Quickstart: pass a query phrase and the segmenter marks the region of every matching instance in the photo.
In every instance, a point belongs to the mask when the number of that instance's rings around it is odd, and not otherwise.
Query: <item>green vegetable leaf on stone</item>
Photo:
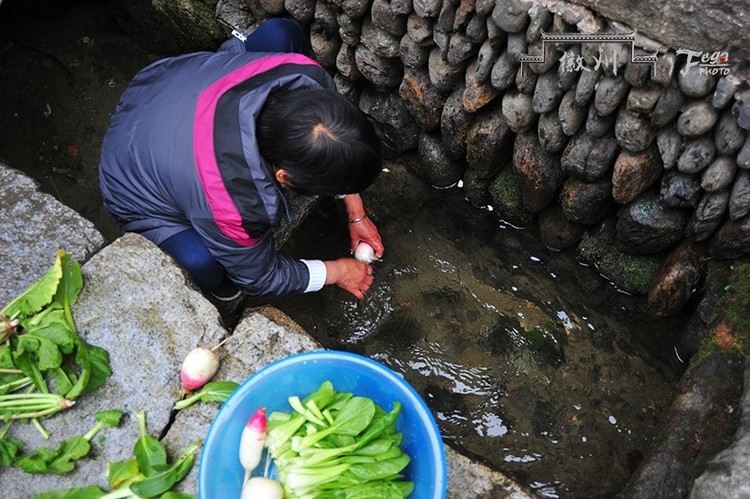
[[[122,416],[122,411],[111,410],[109,411],[101,411],[96,414],[97,423],[88,433],[82,436],[75,436],[63,441],[57,449],[43,448],[38,449],[31,454],[19,458],[17,464],[23,470],[29,473],[39,474],[43,473],[64,474],[72,472],[75,468],[75,462],[88,455],[91,449],[90,441],[101,429],[118,426]]]
[[[44,492],[35,496],[34,499],[98,499],[105,496],[105,492],[95,486],[88,486],[90,487]]]
[[[189,494],[178,492],[171,491],[166,493],[161,496],[161,499],[197,499],[197,496]]]
[[[144,480],[131,485],[130,490],[137,496],[144,498],[152,498],[168,492],[173,486],[187,475],[192,467],[195,459],[195,455],[200,448],[200,443],[198,442],[189,447],[170,467],[148,477]]]
[[[19,440],[7,436],[0,439],[0,468],[8,467],[15,462],[24,443]]]
[[[128,486],[133,480],[145,478],[140,472],[137,460],[135,458],[127,460],[108,464],[108,470],[107,474],[109,487],[112,489],[117,489],[123,486]]]
[[[136,414],[139,431],[139,437],[134,447],[133,452],[138,464],[140,471],[147,477],[154,476],[167,465],[167,455],[165,447],[156,439],[148,434],[147,429],[146,417],[145,413],[141,411]]]
[[[31,285],[26,291],[17,297],[0,311],[4,315],[11,317],[18,316],[22,318],[30,316],[52,301],[63,275],[63,258],[68,257],[65,252],[61,251],[57,253],[56,261],[45,276],[44,276]]]
[[[201,389],[185,399],[180,401],[175,404],[175,409],[180,410],[184,409],[197,402],[217,402],[222,403],[228,399],[240,384],[230,381],[214,381],[206,384]]]

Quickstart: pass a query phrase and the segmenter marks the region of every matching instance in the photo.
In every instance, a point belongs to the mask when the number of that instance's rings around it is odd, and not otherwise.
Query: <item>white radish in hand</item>
[[[189,392],[202,387],[212,378],[217,371],[219,366],[219,357],[214,351],[203,348],[194,348],[186,357],[183,362],[180,373],[180,377],[183,391]]]
[[[242,490],[241,499],[283,499],[284,495],[283,490],[279,482],[271,479],[260,477],[253,477],[245,483]]]
[[[373,248],[369,244],[361,241],[355,250],[354,254],[354,258],[363,263],[367,264],[371,263],[377,259]]]
[[[240,442],[239,453],[240,461],[246,473],[246,477],[257,467],[261,460],[266,434],[267,421],[265,408],[260,408],[250,417],[242,433]]]

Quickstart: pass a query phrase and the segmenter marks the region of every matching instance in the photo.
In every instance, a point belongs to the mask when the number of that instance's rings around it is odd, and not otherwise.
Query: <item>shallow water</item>
[[[643,315],[641,300],[619,293],[592,270],[578,265],[571,255],[554,254],[537,245],[533,232],[504,228],[491,213],[473,208],[463,201],[460,190],[436,191],[427,188],[393,164],[366,195],[366,203],[382,233],[386,249],[385,259],[376,265],[376,280],[365,301],[358,302],[336,288],[275,303],[327,346],[368,354],[402,373],[425,396],[447,441],[548,496],[585,497],[613,495],[620,489],[658,435],[659,418],[670,402],[678,369],[670,365],[669,323]],[[349,245],[342,211],[331,201],[309,220],[286,248],[296,256],[332,258],[344,256]]]

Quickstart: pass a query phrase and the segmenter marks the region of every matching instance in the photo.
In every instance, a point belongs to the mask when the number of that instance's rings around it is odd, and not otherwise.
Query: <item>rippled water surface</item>
[[[659,433],[659,418],[670,402],[677,369],[668,366],[670,324],[653,320],[642,312],[640,301],[619,293],[592,270],[577,265],[572,255],[554,254],[537,245],[532,229],[522,231],[503,227],[490,212],[476,210],[463,201],[461,190],[434,191],[422,185],[393,164],[364,198],[381,230],[387,250],[384,260],[376,265],[376,280],[365,301],[358,302],[336,288],[275,303],[327,346],[365,353],[401,372],[426,398],[448,442],[548,496],[585,497],[612,495],[620,489]],[[298,256],[332,258],[346,255],[348,243],[342,211],[330,200],[289,243],[287,251]]]

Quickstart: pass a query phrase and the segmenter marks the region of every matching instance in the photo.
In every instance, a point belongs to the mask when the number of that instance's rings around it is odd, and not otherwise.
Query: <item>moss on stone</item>
[[[516,178],[511,168],[503,168],[497,175],[490,185],[489,190],[493,206],[497,210],[500,217],[515,225],[524,226],[530,223],[533,218],[534,214],[522,208],[520,187]]]
[[[619,252],[614,246],[613,242],[609,241],[602,237],[597,237],[585,234],[578,248],[579,258],[586,263],[593,265],[606,277],[622,290],[635,294],[647,294],[652,280],[658,270],[659,258],[652,256],[630,255]]]
[[[744,263],[734,269],[724,289],[725,293],[718,302],[711,321],[711,335],[705,339],[700,348],[691,360],[691,366],[698,365],[712,354],[720,350],[750,355],[750,263]]]
[[[500,171],[490,186],[490,194],[494,203],[500,206],[511,206],[520,202],[520,190],[517,182],[510,168],[505,168]]]

